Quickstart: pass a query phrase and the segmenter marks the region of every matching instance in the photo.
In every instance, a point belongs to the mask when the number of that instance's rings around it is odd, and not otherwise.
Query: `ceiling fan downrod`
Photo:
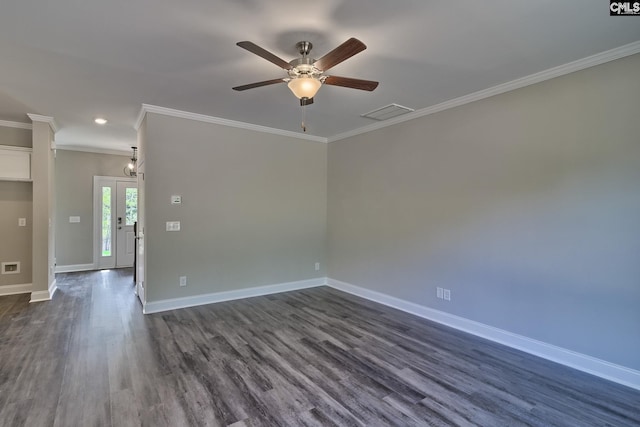
[[[304,57],[308,56],[313,46],[311,42],[305,41],[301,41],[296,44],[296,47],[299,53]]]

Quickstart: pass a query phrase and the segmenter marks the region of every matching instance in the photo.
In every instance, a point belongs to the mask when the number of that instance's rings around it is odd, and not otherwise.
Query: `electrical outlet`
[[[443,299],[443,288],[439,287],[437,287],[437,298],[442,299]]]
[[[319,271],[320,269],[320,263],[316,262],[315,265],[315,271]]]
[[[444,300],[449,301],[451,301],[451,291],[449,289],[445,289],[444,288],[443,293]]]
[[[26,218],[19,218],[18,222],[18,226],[23,227],[27,226],[26,225]]]
[[[180,276],[179,279],[179,286],[182,287],[188,286],[187,285],[187,277],[185,276]]]

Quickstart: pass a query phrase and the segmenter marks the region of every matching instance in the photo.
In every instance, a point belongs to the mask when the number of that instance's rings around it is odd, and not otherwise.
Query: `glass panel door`
[[[116,208],[116,243],[115,247],[116,253],[116,267],[129,267],[133,265],[135,252],[135,236],[133,226],[137,219],[137,183],[128,181],[117,181]]]
[[[129,267],[133,265],[135,246],[135,236],[132,228],[137,219],[137,183],[135,179],[112,177],[96,177],[94,179],[94,262],[97,269],[109,269],[119,267]]]
[[[137,187],[129,187],[125,189],[125,226],[133,226],[137,220]]]
[[[101,257],[112,257],[112,252],[111,248],[112,240],[112,219],[111,210],[112,204],[111,187],[107,186],[102,186],[101,191],[102,196],[101,203]]]

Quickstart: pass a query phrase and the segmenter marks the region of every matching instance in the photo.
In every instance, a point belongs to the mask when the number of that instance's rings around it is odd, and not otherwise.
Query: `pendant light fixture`
[[[130,161],[126,167],[125,165],[124,172],[125,176],[134,177],[138,176],[137,175],[137,147],[131,147],[133,151],[132,154]]]

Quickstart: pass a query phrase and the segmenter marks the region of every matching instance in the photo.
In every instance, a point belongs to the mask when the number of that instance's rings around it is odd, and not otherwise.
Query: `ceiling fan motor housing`
[[[315,67],[314,64],[316,60],[307,56],[302,58],[297,58],[289,62],[293,67],[287,72],[291,78],[296,78],[302,75],[318,78],[322,75],[322,71]]]
[[[314,66],[316,59],[309,57],[310,52],[313,46],[311,42],[305,41],[301,41],[296,44],[296,47],[302,57],[291,60],[289,63],[292,67],[288,72],[291,79],[302,76],[311,77],[321,80],[323,71]]]

